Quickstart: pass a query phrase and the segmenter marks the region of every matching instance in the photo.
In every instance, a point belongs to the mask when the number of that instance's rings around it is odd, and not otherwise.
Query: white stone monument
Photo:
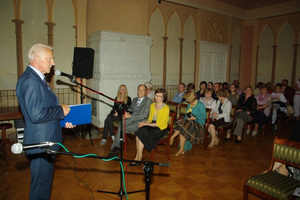
[[[150,67],[150,48],[152,44],[152,39],[150,36],[142,35],[137,35],[103,30],[91,34],[89,38],[91,48],[95,50],[94,62],[93,77],[89,82],[89,86],[93,89],[102,93],[114,99],[116,96],[119,85],[124,84],[127,86],[129,96],[133,99],[137,96],[137,86],[151,80]],[[113,102],[100,95],[92,93],[88,93],[92,98],[92,124],[100,128],[104,127],[104,121],[112,108]]]

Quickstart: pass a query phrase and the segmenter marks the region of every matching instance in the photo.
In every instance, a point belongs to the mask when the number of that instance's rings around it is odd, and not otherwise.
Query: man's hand
[[[69,113],[71,109],[70,108],[68,105],[62,104],[61,106],[63,110],[64,116],[67,116]]]
[[[70,129],[76,127],[76,125],[72,125],[72,123],[70,122],[66,122],[65,124],[65,128],[69,128]]]

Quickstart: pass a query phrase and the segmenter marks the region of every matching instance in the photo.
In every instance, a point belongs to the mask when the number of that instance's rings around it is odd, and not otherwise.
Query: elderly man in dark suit
[[[44,74],[50,72],[52,66],[55,65],[53,58],[53,52],[52,47],[42,44],[35,44],[30,49],[28,53],[29,65],[19,79],[16,88],[17,97],[25,120],[24,139],[24,144],[37,144],[45,141],[62,143],[62,134],[60,124],[60,120],[69,113],[70,109],[68,105],[59,105],[58,99],[52,90],[48,86]],[[33,200],[40,199],[50,199],[54,165],[54,155],[50,155],[46,153],[41,149],[36,148],[26,151],[27,155],[30,161],[31,180],[30,193],[29,199]],[[71,128],[73,127],[71,123],[66,123],[66,128]],[[52,149],[58,150],[60,146],[54,145]]]
[[[151,99],[150,99],[146,96],[147,88],[146,86],[142,84],[138,86],[138,90],[137,93],[138,97],[134,98],[131,105],[129,109],[132,112],[126,112],[123,118],[124,119],[126,120],[125,125],[125,131],[126,133],[130,133],[139,129],[138,124],[143,121],[147,120],[147,119],[149,115],[150,106],[152,102]],[[121,128],[123,128],[119,126],[117,132],[116,137],[111,147],[111,151],[107,157],[109,158],[120,155],[119,154],[120,146],[120,138]]]

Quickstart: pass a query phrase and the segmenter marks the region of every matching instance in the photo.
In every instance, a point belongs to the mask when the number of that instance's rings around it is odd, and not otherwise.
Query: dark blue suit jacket
[[[24,136],[23,143],[26,144],[34,144],[44,142],[62,142],[62,134],[60,124],[60,120],[64,118],[63,109],[59,104],[58,99],[52,90],[44,83],[36,72],[28,66],[24,72],[19,79],[16,88],[16,92],[17,96],[25,122]],[[28,150],[26,154],[30,154],[43,152],[43,150],[37,148],[37,149]],[[59,149],[59,145],[54,145],[56,146],[50,147],[53,149]]]

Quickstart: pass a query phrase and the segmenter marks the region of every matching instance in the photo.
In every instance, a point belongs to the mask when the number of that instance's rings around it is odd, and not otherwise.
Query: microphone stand
[[[154,165],[156,165],[164,167],[168,167],[171,165],[168,163],[156,163],[152,161],[139,161],[123,159],[114,159],[110,161],[119,161],[123,163],[124,162],[134,162],[144,164],[143,171],[145,174],[145,189],[141,190],[134,191],[128,192],[127,193],[128,194],[136,193],[141,192],[146,192],[146,200],[149,200],[150,196],[150,175],[153,173]],[[88,158],[99,159],[106,159],[105,157],[89,155],[85,156],[85,154],[81,154],[69,152],[63,152],[55,150],[48,148],[42,148],[46,153],[51,154],[60,154],[72,156],[83,156]],[[120,198],[120,200],[122,200],[122,197],[125,193],[124,191],[122,194],[120,193],[111,192],[107,191],[103,191],[97,190],[97,192],[101,192],[113,194],[119,194]],[[123,182],[122,181],[121,184],[121,188],[123,184]],[[120,171],[120,172],[122,176],[122,171]]]
[[[80,86],[80,98],[81,104],[83,104],[84,98],[85,98],[83,94],[83,86],[85,86],[80,83],[76,82],[76,80],[75,76],[71,76],[69,77],[68,75],[68,77],[70,81],[71,82],[76,84]],[[90,139],[91,143],[91,145],[94,145],[91,134],[91,124],[86,124],[87,128],[86,129],[89,134]],[[81,127],[80,125],[82,135],[81,136],[82,139],[85,139],[86,135],[86,133],[84,133],[83,126],[82,124]],[[80,78],[80,79],[82,83],[82,78]]]
[[[123,157],[123,120],[123,116],[125,108],[125,105],[122,103],[120,103],[118,110],[119,110],[120,120],[121,131],[120,132],[120,160],[122,163]],[[81,94],[82,92],[82,87],[83,87],[91,91],[101,95],[113,101],[115,101],[115,100],[108,96],[92,89],[80,83],[76,82],[76,78],[73,76],[68,78],[70,79],[70,81],[76,84],[81,86]],[[101,192],[115,194],[119,195],[121,198],[122,200],[122,197],[125,193],[123,189],[123,186],[122,181],[123,183],[122,169],[120,165],[120,188],[119,192],[112,192],[97,190],[97,192]],[[153,172],[153,166],[151,171],[150,167],[144,167],[149,175]],[[146,178],[146,181],[151,178],[147,177],[149,178]],[[149,182],[149,186],[150,188],[150,184]],[[135,162],[134,160],[133,162]],[[149,166],[148,164],[147,166]],[[132,191],[131,193],[133,193]],[[91,135],[90,136],[91,138]]]

